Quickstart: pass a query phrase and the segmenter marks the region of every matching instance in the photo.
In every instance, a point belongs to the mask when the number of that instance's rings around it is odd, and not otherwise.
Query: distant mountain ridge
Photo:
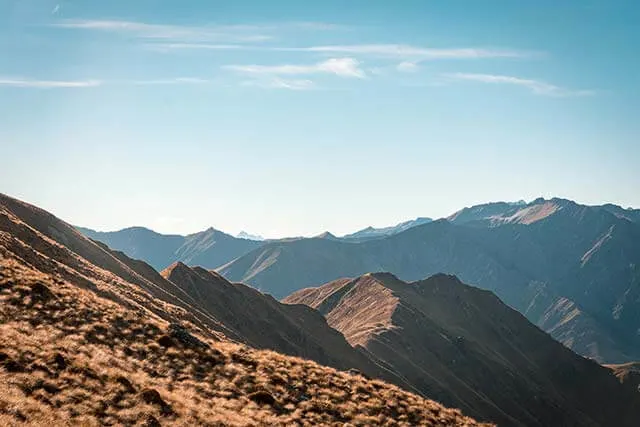
[[[266,239],[259,235],[251,234],[244,231],[240,231],[236,236],[237,238],[251,240],[258,241],[262,241],[266,240]]]
[[[379,228],[368,227],[351,234],[344,235],[341,239],[352,240],[356,240],[360,241],[384,237],[399,233],[414,227],[422,225],[434,221],[430,218],[424,217],[419,217],[419,218],[401,223],[394,226]]]
[[[457,275],[465,282],[494,292],[504,301],[518,310],[557,339],[577,352],[603,362],[622,363],[640,359],[640,252],[640,224],[627,218],[634,215],[635,210],[624,210],[622,215],[610,206],[587,206],[563,199],[538,199],[528,204],[493,203],[464,209],[446,220],[437,220],[388,237],[360,242],[335,241],[316,239],[268,243],[220,268],[219,272],[230,280],[248,283],[279,298],[306,287],[344,277],[356,277],[370,271],[391,271],[403,280],[412,281],[441,272]]]
[[[162,234],[144,227],[135,226],[116,231],[103,232],[84,227],[75,226],[81,233],[94,240],[102,242],[111,248],[123,252],[128,256],[148,262],[157,270],[161,270],[178,261],[191,265],[199,265],[213,270],[235,259],[268,242],[300,240],[306,237],[294,237],[278,239],[265,239],[260,236],[249,234],[243,231],[235,237],[211,227],[201,232],[185,235]],[[313,238],[355,241],[368,240],[394,234],[431,221],[428,217],[401,223],[395,226],[378,229],[369,228],[345,237],[340,238],[327,231]]]
[[[132,227],[117,231],[109,232],[100,232],[82,227],[75,227],[87,237],[101,242],[113,249],[124,252],[130,257],[146,261],[159,271],[178,261],[193,265],[200,265],[210,268],[216,268],[260,246],[263,242],[235,237],[228,234],[212,228],[186,236],[161,234],[143,227]]]

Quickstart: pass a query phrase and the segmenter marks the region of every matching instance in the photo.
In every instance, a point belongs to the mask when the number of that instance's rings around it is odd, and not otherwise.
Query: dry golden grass
[[[144,308],[128,308],[67,281],[37,272],[15,259],[3,258],[0,262],[0,425],[145,425],[379,425],[474,426],[476,422],[452,410],[383,382],[321,366],[313,362],[223,341],[210,341],[200,338],[205,345],[188,341],[189,335],[173,333],[169,323]]]

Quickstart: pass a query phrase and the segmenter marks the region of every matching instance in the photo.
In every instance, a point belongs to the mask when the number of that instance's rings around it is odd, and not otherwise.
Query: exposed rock
[[[55,365],[57,370],[65,370],[67,367],[67,362],[63,355],[60,353],[56,353],[53,358],[52,360],[54,365]]]
[[[248,396],[249,399],[260,405],[264,405],[275,406],[277,401],[274,396],[270,393],[266,391],[260,390],[262,391],[257,391],[250,394]]]
[[[141,391],[140,396],[142,400],[146,403],[160,407],[163,414],[167,415],[173,413],[173,409],[171,407],[168,403],[164,401],[157,390],[148,388]]]
[[[209,346],[203,342],[192,334],[188,332],[188,330],[181,325],[176,323],[170,323],[168,330],[169,335],[184,345],[188,347],[192,347],[205,348]]]

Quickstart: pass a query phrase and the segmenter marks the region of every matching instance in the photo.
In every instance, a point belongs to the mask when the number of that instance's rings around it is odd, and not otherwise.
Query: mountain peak
[[[177,261],[172,264],[164,270],[160,272],[161,276],[170,281],[172,277],[179,276],[191,275],[196,273],[192,269],[181,261]]]
[[[322,233],[314,237],[314,238],[330,240],[339,240],[335,235],[328,231],[326,231]]]

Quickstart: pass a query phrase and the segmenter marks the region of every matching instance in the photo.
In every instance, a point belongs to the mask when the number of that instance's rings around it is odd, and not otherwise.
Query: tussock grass
[[[70,282],[42,274],[13,259],[1,259],[0,264],[0,425],[155,425],[336,425],[473,426],[478,424],[462,414],[378,380],[368,380],[360,375],[342,372],[305,360],[269,351],[260,351],[231,342],[209,340],[203,335],[198,337],[204,345],[176,333],[176,328],[151,311],[126,308],[121,304],[98,295],[87,286],[81,288]],[[186,334],[198,332],[195,326],[185,321]]]

